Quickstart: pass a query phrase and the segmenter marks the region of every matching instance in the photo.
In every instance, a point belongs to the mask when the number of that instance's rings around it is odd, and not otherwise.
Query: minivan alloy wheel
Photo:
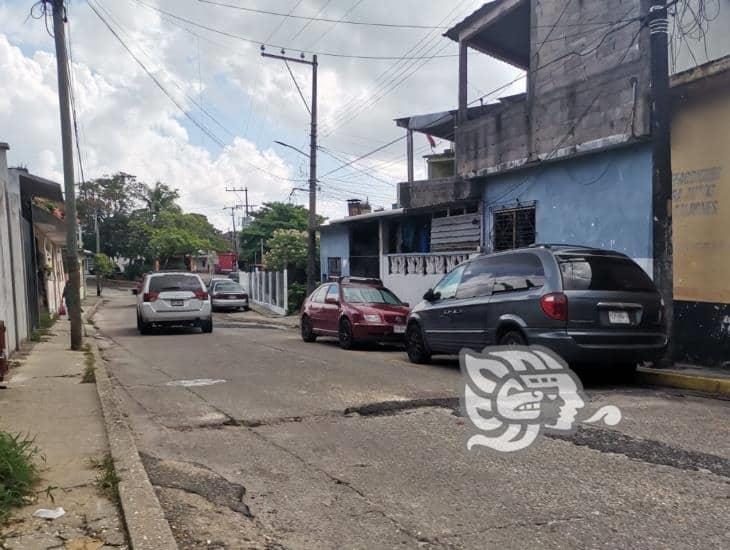
[[[411,363],[423,364],[428,363],[431,357],[426,348],[421,329],[417,324],[413,323],[407,328],[406,339],[407,354]]]
[[[499,340],[499,344],[505,346],[522,346],[527,345],[527,341],[522,333],[516,330],[512,330],[505,333]]]

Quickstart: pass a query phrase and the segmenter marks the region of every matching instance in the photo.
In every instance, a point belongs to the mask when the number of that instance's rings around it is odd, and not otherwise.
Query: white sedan
[[[239,283],[229,280],[213,280],[209,287],[212,306],[214,310],[225,309],[238,309],[249,310],[249,300],[248,295]]]

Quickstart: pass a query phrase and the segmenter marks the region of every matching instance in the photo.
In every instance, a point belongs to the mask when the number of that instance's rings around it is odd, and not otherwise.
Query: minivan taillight
[[[208,300],[208,296],[209,297],[207,292],[202,290],[198,290],[196,291],[195,292],[195,297],[199,300]]]
[[[540,304],[541,308],[546,315],[552,319],[560,321],[567,321],[568,317],[568,303],[567,296],[562,293],[551,293],[543,296],[540,300]]]
[[[154,302],[158,299],[159,295],[159,293],[155,292],[148,292],[143,294],[143,301],[146,302]]]

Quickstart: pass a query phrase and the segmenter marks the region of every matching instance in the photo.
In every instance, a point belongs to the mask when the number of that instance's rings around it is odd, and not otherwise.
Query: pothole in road
[[[209,386],[224,383],[226,382],[226,380],[220,379],[211,379],[203,378],[201,379],[190,379],[176,380],[170,381],[165,384],[166,386],[189,387]]]

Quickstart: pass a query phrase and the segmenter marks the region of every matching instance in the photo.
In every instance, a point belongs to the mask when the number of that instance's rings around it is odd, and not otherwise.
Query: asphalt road
[[[614,383],[608,376],[584,379],[592,411],[609,403],[621,408],[624,420],[615,428],[582,425],[571,438],[541,436],[533,447],[519,455],[500,455],[480,448],[466,451],[467,427],[458,412],[458,391],[462,381],[457,361],[443,360],[428,366],[411,366],[400,349],[375,347],[347,352],[326,340],[306,345],[295,331],[258,324],[266,320],[254,313],[218,314],[212,335],[180,330],[142,337],[136,331],[132,296],[107,290],[108,303],[95,316],[114,383],[119,386],[147,470],[181,548],[730,548],[730,402],[696,395]]]

